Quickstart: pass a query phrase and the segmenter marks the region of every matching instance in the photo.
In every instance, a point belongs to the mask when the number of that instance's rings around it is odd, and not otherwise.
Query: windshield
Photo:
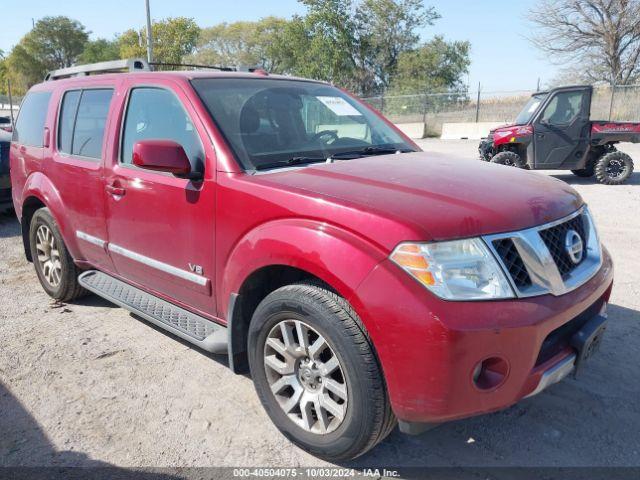
[[[324,161],[329,157],[355,158],[359,156],[415,150],[398,133],[372,112],[336,88],[323,84],[302,81],[267,79],[210,78],[193,80],[192,84],[245,169],[256,170]]]
[[[529,100],[523,109],[517,117],[515,121],[515,125],[524,125],[530,122],[533,116],[536,112],[541,104],[546,98],[549,95],[545,93],[546,94],[541,94],[533,95]]]

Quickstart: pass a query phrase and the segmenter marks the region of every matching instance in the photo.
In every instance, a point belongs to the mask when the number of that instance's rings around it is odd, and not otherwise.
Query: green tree
[[[465,89],[462,79],[467,72],[470,65],[470,43],[465,41],[446,42],[441,36],[436,36],[430,41],[414,49],[403,52],[399,55],[396,75],[391,82],[391,92],[395,94],[407,94],[427,92],[431,93],[436,92],[460,91]]]
[[[375,76],[377,82],[384,89],[389,87],[390,81],[396,72],[400,55],[414,48],[420,40],[418,29],[432,25],[440,16],[433,7],[425,7],[422,0],[364,0],[357,11],[357,22],[361,37],[366,47],[368,63]]]
[[[194,53],[186,58],[187,62],[211,65],[232,66],[244,65],[253,67],[257,66],[274,73],[282,73],[286,62],[279,47],[288,21],[277,17],[267,17],[254,22],[245,21],[230,23],[224,23],[202,30]]]
[[[183,58],[192,53],[196,45],[201,30],[192,18],[177,17],[153,22],[152,29],[154,61],[164,63],[181,63]],[[146,27],[137,31],[132,29],[125,32],[119,37],[120,58],[146,58]]]
[[[299,0],[309,9],[304,17],[294,17],[285,29],[284,40],[281,46],[289,63],[288,68],[295,75],[329,81],[351,90],[365,91],[372,82],[365,67],[364,54],[358,35],[352,0]]]
[[[99,39],[87,42],[83,51],[79,58],[79,63],[84,64],[102,62],[112,60],[116,60],[120,58],[120,46],[117,39],[111,41],[104,39]]]
[[[89,33],[80,22],[63,16],[45,17],[38,21],[30,32],[26,34],[14,48],[7,59],[8,74],[16,88],[17,92],[22,93],[32,85],[42,80],[47,71],[60,68],[70,67],[76,63],[88,40]]]
[[[0,94],[5,95],[7,92],[7,72],[6,59],[4,53],[4,51],[0,49]]]
[[[386,89],[395,73],[401,53],[416,48],[419,41],[419,29],[432,24],[439,16],[433,8],[424,7],[422,0],[299,0],[308,8],[304,17],[294,17],[285,30],[282,48],[287,52],[285,58],[289,59],[288,69],[295,74],[329,81],[363,94],[369,94],[381,89]]]

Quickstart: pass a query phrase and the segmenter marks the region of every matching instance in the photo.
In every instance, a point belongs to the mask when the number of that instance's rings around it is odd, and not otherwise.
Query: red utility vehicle
[[[560,181],[530,172],[427,154],[370,107],[329,84],[258,73],[222,72],[151,72],[142,60],[54,72],[47,81],[32,88],[22,104],[11,148],[13,196],[27,255],[48,295],[67,302],[90,290],[209,352],[228,353],[232,371],[250,371],[262,404],[277,427],[298,446],[325,459],[350,459],[367,451],[387,436],[398,421],[403,432],[415,433],[444,422],[502,409],[539,392],[579,368],[598,346],[606,325],[606,307],[612,288],[613,268],[609,254],[601,245],[591,214],[578,193]],[[88,75],[127,66],[131,73]]]
[[[479,144],[480,159],[495,163],[529,169],[568,170],[581,177],[596,177],[598,182],[611,185],[624,183],[632,174],[634,166],[630,156],[617,150],[615,145],[622,142],[640,143],[640,123],[624,122],[590,121],[590,114],[593,89],[590,85],[557,88],[548,92],[540,92],[533,95],[513,124],[504,126],[491,131],[490,135]]]

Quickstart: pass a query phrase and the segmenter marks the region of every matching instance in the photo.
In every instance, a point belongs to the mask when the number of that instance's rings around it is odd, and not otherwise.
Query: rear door
[[[534,121],[534,137],[535,169],[557,169],[561,168],[570,169],[581,162],[588,150],[590,130],[590,118],[591,89],[587,88],[563,90],[558,91],[549,98],[542,110]]]
[[[111,166],[106,177],[108,216],[109,250],[119,275],[125,279],[169,300],[204,314],[216,315],[212,284],[214,273],[215,179],[215,153],[203,127],[187,96],[180,85],[170,80],[139,81],[131,80],[121,110],[119,145],[114,146]],[[182,145],[190,160],[193,171],[203,172],[203,181],[194,181],[165,173],[141,169],[132,163],[133,144],[144,140],[172,140]]]
[[[78,260],[86,260],[96,267],[109,271],[114,269],[106,249],[107,234],[105,216],[105,205],[103,175],[103,161],[105,149],[105,133],[115,89],[111,86],[102,86],[80,89],[72,89],[62,92],[58,98],[57,121],[52,143],[53,161],[47,167],[47,175],[57,187],[68,218],[72,224],[81,256]]]

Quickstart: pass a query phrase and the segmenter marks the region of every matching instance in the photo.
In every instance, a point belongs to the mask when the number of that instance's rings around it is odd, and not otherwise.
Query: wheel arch
[[[220,306],[220,311],[225,312],[229,334],[229,360],[231,369],[237,373],[245,373],[248,366],[246,352],[248,327],[254,312],[260,302],[270,293],[285,285],[304,281],[320,284],[344,298],[348,303],[359,285],[386,255],[369,243],[344,230],[317,222],[279,221],[252,231],[237,245],[226,263],[227,267],[218,273],[222,279],[219,300],[228,304]]]
[[[70,226],[63,213],[65,209],[59,193],[55,187],[44,174],[38,172],[31,175],[28,179],[24,187],[21,197],[20,208],[18,214],[20,219],[25,255],[28,261],[32,261],[29,245],[29,232],[31,220],[36,211],[41,208],[48,208],[56,223],[64,240],[66,246],[73,258],[77,258],[77,245],[75,241],[75,237],[70,230]]]

